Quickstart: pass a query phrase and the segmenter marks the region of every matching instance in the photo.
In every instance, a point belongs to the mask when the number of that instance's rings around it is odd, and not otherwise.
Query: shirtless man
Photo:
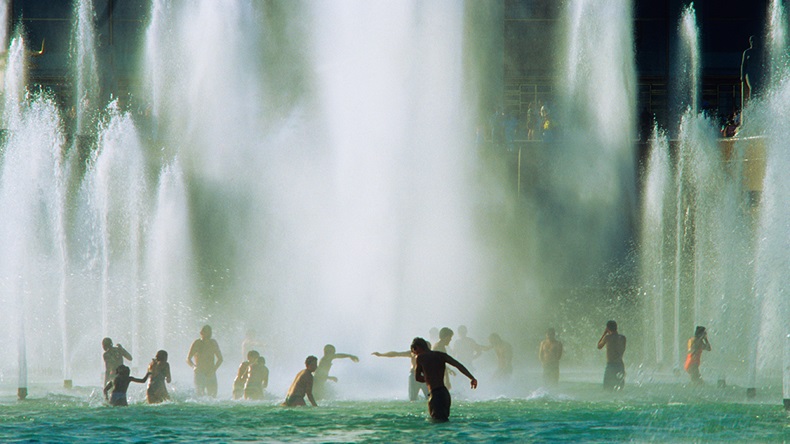
[[[336,382],[339,380],[335,377],[329,375],[332,365],[332,361],[335,359],[342,359],[347,358],[355,362],[359,362],[359,358],[354,355],[343,353],[337,353],[335,347],[328,343],[324,348],[324,353],[318,364],[314,377],[314,393],[318,399],[322,399],[326,394],[326,382],[329,380]]]
[[[607,322],[606,328],[602,336],[598,342],[598,349],[606,348],[607,364],[604,377],[603,385],[605,390],[620,390],[624,388],[625,370],[622,358],[626,348],[626,337],[618,333],[617,328],[617,324],[613,319]]]
[[[306,358],[305,363],[306,368],[298,373],[289,389],[285,400],[282,405],[285,406],[306,406],[304,398],[306,395],[312,406],[317,407],[317,404],[313,395],[313,385],[314,379],[313,374],[316,370],[318,366],[318,358],[311,355]]]
[[[554,328],[549,328],[546,332],[546,338],[540,343],[539,357],[543,367],[543,375],[544,383],[548,385],[557,385],[559,380],[559,364],[563,351],[563,343],[556,339],[556,333]]]
[[[103,359],[105,363],[105,385],[113,380],[116,374],[115,372],[117,368],[124,364],[123,361],[125,359],[131,361],[133,356],[119,344],[113,345],[112,338],[106,337],[102,340],[102,346],[104,351],[103,355]]]
[[[438,351],[431,351],[425,339],[417,337],[413,341],[410,348],[416,359],[415,377],[417,381],[426,383],[430,393],[428,401],[429,414],[433,420],[443,422],[449,419],[451,400],[450,394],[444,383],[446,364],[452,365],[471,380],[471,388],[476,390],[478,382],[470,372],[460,363],[446,353]]]
[[[490,347],[494,350],[497,357],[497,368],[493,376],[494,379],[500,381],[507,380],[511,377],[513,370],[512,362],[513,356],[513,352],[512,345],[505,341],[496,333],[492,333],[489,337]]]
[[[189,351],[187,359],[188,365],[194,369],[194,379],[197,396],[208,395],[215,398],[217,394],[217,382],[216,371],[223,362],[223,358],[218,344],[216,340],[212,339],[212,329],[209,325],[205,325],[200,332],[201,338],[194,341]]]

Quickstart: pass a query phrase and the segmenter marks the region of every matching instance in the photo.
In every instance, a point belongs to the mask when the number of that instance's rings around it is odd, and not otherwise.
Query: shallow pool
[[[144,405],[142,391],[130,393],[131,407],[114,409],[103,404],[98,388],[79,387],[72,390],[35,388],[34,392],[43,394],[20,402],[7,390],[0,397],[0,441],[7,442],[394,442],[766,442],[780,442],[790,440],[790,421],[774,388],[760,389],[757,399],[747,401],[742,389],[736,387],[720,388],[710,386],[695,388],[666,384],[632,386],[619,393],[604,393],[597,383],[567,383],[552,391],[539,389],[522,398],[471,399],[458,395],[454,398],[450,423],[436,424],[427,421],[425,403],[396,400],[346,400],[324,401],[319,408],[282,408],[276,399],[258,402],[196,399],[176,393],[172,402],[154,406]]]

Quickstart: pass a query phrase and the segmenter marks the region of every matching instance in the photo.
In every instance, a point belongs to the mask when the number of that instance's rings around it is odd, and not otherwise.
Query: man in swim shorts
[[[200,338],[194,341],[189,351],[187,359],[188,365],[194,369],[194,381],[197,395],[202,396],[207,395],[215,398],[217,394],[217,382],[216,371],[223,362],[223,358],[218,344],[216,340],[212,338],[212,329],[209,325],[205,325],[200,332]]]
[[[598,349],[606,348],[607,364],[604,377],[603,385],[605,390],[619,390],[623,389],[624,385],[625,372],[624,363],[622,358],[626,348],[626,337],[618,333],[617,328],[617,324],[613,319],[607,322],[606,328],[602,336],[598,342]]]
[[[289,389],[285,400],[282,405],[285,406],[306,406],[304,398],[306,395],[312,406],[317,406],[313,393],[313,385],[314,381],[313,372],[315,372],[318,366],[318,358],[311,355],[306,358],[305,363],[306,368],[298,373]]]
[[[444,377],[447,363],[455,367],[471,380],[471,389],[477,389],[478,382],[465,366],[446,353],[438,351],[431,351],[425,339],[417,337],[413,340],[410,349],[416,357],[415,380],[426,383],[430,393],[428,401],[429,414],[434,421],[444,422],[449,420],[451,401],[450,393],[444,383]]]

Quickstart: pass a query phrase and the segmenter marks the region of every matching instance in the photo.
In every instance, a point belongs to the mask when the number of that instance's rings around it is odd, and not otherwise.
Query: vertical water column
[[[682,272],[684,260],[684,218],[688,215],[689,205],[685,188],[689,165],[689,148],[693,146],[693,142],[683,136],[683,132],[694,125],[693,121],[698,111],[698,101],[699,56],[698,52],[699,42],[695,11],[692,4],[682,10],[678,30],[682,44],[678,59],[678,84],[676,88],[676,94],[679,107],[682,111],[680,120],[679,141],[675,179],[675,262],[673,318],[673,357],[676,369],[680,368],[681,352],[680,345],[682,341],[681,325],[682,289]],[[694,273],[697,274],[697,265],[695,261]]]
[[[141,240],[145,211],[144,198],[147,186],[142,146],[135,126],[129,114],[119,112],[113,102],[109,108],[104,122],[99,129],[97,147],[85,177],[94,227],[98,250],[94,252],[100,271],[101,332],[103,336],[120,333],[131,336],[133,342],[133,351],[138,354],[140,287]]]
[[[31,96],[25,89],[25,73],[26,53],[23,39],[17,36],[11,43],[6,80],[4,121],[7,131],[2,161],[2,178],[0,182],[0,207],[4,216],[0,225],[0,280],[3,284],[3,305],[11,308],[3,313],[3,324],[14,326],[8,338],[15,338],[18,345],[19,398],[26,396],[28,368],[31,364],[38,369],[51,369],[52,356],[58,356],[62,350],[64,378],[68,372],[68,348],[63,330],[52,335],[48,333],[63,326],[63,306],[59,304],[63,295],[63,276],[66,265],[63,213],[64,182],[62,172],[62,152],[64,138],[60,131],[60,120],[53,100],[43,95]],[[62,338],[62,343],[52,340],[53,336]]]
[[[261,245],[270,223],[265,213],[278,210],[264,207],[272,204],[262,190],[275,177],[271,172],[277,149],[269,146],[268,129],[277,133],[282,122],[273,122],[262,110],[271,104],[262,86],[266,79],[260,60],[266,52],[279,50],[261,46],[262,34],[268,31],[265,14],[270,9],[289,9],[297,3],[279,4],[256,2],[201,2],[195,5],[175,2],[153,1],[142,70],[147,87],[141,92],[152,108],[152,124],[161,162],[169,167],[161,169],[160,185],[146,260],[178,265],[179,273],[165,274],[149,265],[147,272],[156,293],[179,289],[168,296],[169,305],[191,315],[182,322],[209,317],[233,317],[233,325],[240,325],[238,319],[255,318],[255,322],[263,322],[269,316],[277,318],[269,303],[250,304],[250,300],[270,293],[271,279],[265,278],[272,271],[261,264],[261,256],[274,253],[271,244]],[[185,306],[201,299],[213,299],[211,311],[183,310]],[[277,70],[289,64],[296,51],[286,53],[268,69]],[[152,238],[179,232],[166,240],[169,250],[150,244]],[[287,189],[290,175],[282,173],[275,187]],[[205,284],[195,297],[185,294],[197,290],[195,282],[202,278]],[[279,147],[286,153],[300,150],[299,144]],[[202,276],[191,266],[200,255]],[[161,215],[172,213],[177,220],[167,221]],[[290,167],[296,169],[303,165],[295,160]],[[289,188],[290,198],[296,200],[294,188]],[[193,243],[189,234],[198,231]],[[280,85],[270,85],[271,89],[282,89]],[[188,202],[196,202],[189,210]]]
[[[781,82],[785,80],[790,66],[790,54],[788,50],[788,28],[786,12],[781,0],[771,0],[769,12],[768,37],[771,64],[769,84],[781,85]],[[783,378],[783,402],[786,410],[790,410],[790,329],[784,321],[784,328],[778,333],[784,337],[782,358]],[[786,319],[790,311],[790,299],[786,295],[778,300],[780,319]],[[782,131],[786,129],[783,124],[781,130],[777,131],[776,137],[783,137]],[[784,191],[790,191],[786,187]],[[790,160],[785,159],[784,163]]]
[[[98,66],[95,53],[96,43],[96,33],[94,25],[95,17],[94,2],[87,0],[79,0],[74,3],[74,20],[72,26],[71,46],[70,50],[71,64],[71,75],[73,76],[74,92],[73,112],[74,126],[71,130],[80,135],[95,132],[95,122],[94,118],[98,108],[99,86]]]
[[[478,262],[481,253],[473,223],[475,191],[470,188],[475,155],[470,143],[473,138],[463,84],[463,4],[448,1],[383,3],[352,1],[317,5],[312,12],[316,21],[314,41],[319,110],[326,130],[325,148],[329,156],[325,161],[330,173],[329,204],[325,218],[331,236],[320,250],[320,282],[332,299],[315,301],[347,324],[364,322],[363,327],[386,337],[410,324],[414,329],[436,321],[427,313],[410,310],[429,294],[434,305],[444,307],[449,319],[473,319],[487,286],[485,267]],[[503,312],[502,323],[510,321]]]
[[[753,338],[750,359],[749,387],[756,387],[759,369],[782,368],[783,378],[785,407],[790,406],[790,374],[790,357],[788,347],[789,333],[786,320],[790,312],[787,290],[790,286],[787,270],[790,265],[787,252],[790,247],[790,226],[787,222],[790,215],[786,202],[790,197],[790,181],[786,172],[790,161],[786,145],[790,132],[790,105],[790,90],[788,62],[789,56],[787,37],[788,22],[781,1],[771,1],[767,29],[769,82],[761,100],[751,102],[756,106],[750,106],[750,125],[758,126],[758,130],[765,133],[765,149],[766,163],[756,240],[754,300],[755,305]],[[782,350],[782,355],[777,354],[777,350]]]
[[[699,81],[701,72],[699,30],[697,23],[696,13],[693,2],[682,10],[678,26],[678,31],[681,44],[679,51],[676,76],[678,83],[676,91],[676,100],[681,113],[689,109],[694,116],[699,110]]]
[[[648,160],[644,190],[641,243],[640,247],[642,286],[646,298],[645,311],[646,324],[652,323],[652,335],[645,335],[646,340],[652,337],[654,344],[646,343],[646,350],[655,349],[654,357],[656,364],[662,364],[664,360],[665,334],[664,305],[665,307],[664,270],[665,265],[664,258],[666,228],[665,204],[672,187],[669,153],[669,141],[666,135],[655,127],[650,142],[650,156]]]
[[[158,350],[177,342],[184,333],[190,331],[192,296],[194,292],[194,271],[191,267],[193,254],[191,240],[190,216],[184,176],[177,158],[171,163],[164,165],[160,173],[155,205],[149,225],[146,243],[145,280],[148,284],[145,307],[143,311],[146,319],[154,319],[153,323],[147,323],[155,333],[153,338],[149,338]]]
[[[563,255],[575,258],[569,271],[571,277],[586,285],[585,277],[599,275],[602,263],[618,262],[626,249],[625,244],[632,226],[636,199],[635,136],[636,70],[633,51],[633,11],[630,2],[603,0],[575,0],[569,2],[562,22],[564,41],[559,42],[559,72],[556,79],[557,103],[552,115],[563,133],[562,141],[554,144],[559,148],[552,154],[557,166],[552,173],[550,188],[557,206],[565,213],[555,221],[555,232],[545,231],[551,242],[562,245]]]

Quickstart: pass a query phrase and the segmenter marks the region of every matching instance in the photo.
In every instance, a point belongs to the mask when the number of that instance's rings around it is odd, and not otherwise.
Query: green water
[[[434,424],[426,420],[425,403],[392,400],[330,401],[317,408],[282,408],[273,400],[255,403],[224,400],[197,400],[185,398],[161,405],[151,406],[144,404],[140,393],[130,397],[131,407],[114,408],[103,405],[96,389],[57,390],[23,401],[17,401],[7,392],[0,397],[0,442],[781,442],[790,440],[790,422],[774,389],[761,389],[756,400],[746,402],[743,389],[707,387],[696,389],[672,386],[634,386],[614,395],[603,393],[597,383],[566,384],[551,393],[541,390],[519,399],[454,399],[450,423]]]

